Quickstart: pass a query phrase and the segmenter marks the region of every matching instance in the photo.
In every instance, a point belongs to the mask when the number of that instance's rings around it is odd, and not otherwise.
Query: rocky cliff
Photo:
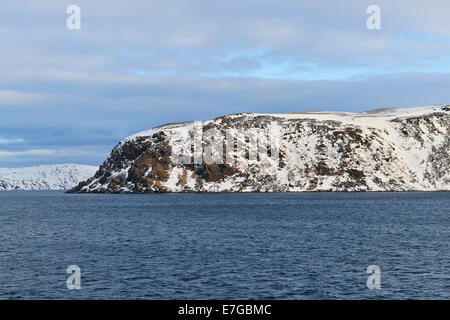
[[[312,191],[421,191],[450,190],[450,110],[448,106],[425,107],[396,109],[382,109],[361,113],[311,112],[280,114],[244,114],[230,115],[203,122],[169,124],[136,134],[125,139],[116,146],[94,176],[75,187],[71,192],[124,193],[192,192],[289,192]],[[251,132],[258,132],[258,139],[252,136]]]

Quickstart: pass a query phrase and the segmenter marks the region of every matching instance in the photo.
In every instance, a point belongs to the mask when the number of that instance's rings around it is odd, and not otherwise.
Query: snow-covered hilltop
[[[450,190],[450,110],[448,106],[430,106],[417,108],[381,109],[362,113],[326,112],[307,112],[283,114],[240,114],[221,117],[209,121],[171,124],[158,127],[130,136],[119,143],[94,176],[76,187],[71,192],[104,192],[108,193],[129,192],[142,193],[165,192],[288,192],[311,191],[419,191]],[[256,139],[250,133],[255,131],[262,132],[264,137]],[[237,146],[245,147],[236,151]]]
[[[60,165],[44,165],[31,167],[17,168],[0,168],[0,190],[67,190],[76,186],[79,182],[87,179],[93,176],[98,169],[98,167],[72,164],[64,164]]]

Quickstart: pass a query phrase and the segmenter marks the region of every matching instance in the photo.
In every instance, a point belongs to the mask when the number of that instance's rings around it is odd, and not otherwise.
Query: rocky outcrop
[[[127,193],[193,192],[290,192],[313,191],[421,191],[450,190],[450,113],[448,105],[399,109],[383,109],[362,113],[311,112],[283,114],[240,114],[226,116],[203,122],[170,124],[148,130],[126,138],[117,145],[93,177],[79,184],[70,192]]]

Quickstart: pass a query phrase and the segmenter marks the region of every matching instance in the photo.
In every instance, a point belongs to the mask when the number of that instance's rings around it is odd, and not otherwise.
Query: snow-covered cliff
[[[142,193],[165,192],[288,192],[311,191],[387,191],[450,190],[450,110],[448,106],[430,106],[424,107],[393,109],[381,109],[363,113],[309,112],[282,114],[244,114],[230,115],[199,123],[195,122],[164,125],[130,136],[119,143],[94,176],[76,187],[71,192],[131,192]],[[249,133],[259,130],[265,137],[255,150],[256,140]],[[229,156],[236,146],[245,146],[244,152],[236,152]],[[211,148],[214,140],[217,148]],[[255,157],[255,151],[262,151]],[[202,135],[198,136],[199,128]]]
[[[98,169],[98,167],[72,164],[64,164],[60,165],[44,165],[32,167],[16,168],[0,168],[0,190],[67,190],[76,186],[79,182],[87,179],[93,176]]]

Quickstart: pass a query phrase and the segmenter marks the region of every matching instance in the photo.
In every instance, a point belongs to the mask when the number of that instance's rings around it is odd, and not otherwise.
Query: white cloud
[[[23,160],[22,157],[29,157],[47,159],[71,159],[79,157],[91,157],[98,156],[99,152],[90,148],[80,148],[76,147],[74,148],[48,149],[32,149],[17,151],[10,151],[0,150],[0,160],[3,161],[14,160],[12,161]],[[103,154],[100,155],[104,156]]]
[[[450,102],[450,92],[446,85],[450,80],[450,19],[446,18],[450,8],[450,0],[436,0],[426,4],[418,0],[376,0],[381,9],[382,30],[370,32],[366,27],[366,8],[372,1],[341,0],[302,1],[294,0],[230,0],[226,1],[182,0],[153,1],[129,0],[126,5],[120,0],[106,1],[76,0],[82,11],[82,31],[68,31],[65,24],[66,14],[60,0],[2,1],[0,36],[2,44],[0,56],[0,161],[41,163],[46,159],[57,160],[88,159],[92,162],[103,160],[106,155],[85,146],[92,143],[98,150],[108,148],[128,134],[167,122],[205,119],[224,114],[244,112],[284,112],[304,110],[326,110],[361,111],[373,106],[407,106]],[[27,139],[20,152],[17,148],[18,136]],[[54,150],[56,145],[65,146],[60,150]]]
[[[12,139],[4,138],[0,137],[0,144],[12,144],[25,142],[25,140],[21,138],[16,138]]]
[[[19,106],[27,104],[40,102],[44,101],[48,98],[45,94],[35,93],[30,93],[21,91],[9,90],[2,90],[0,93],[0,107]]]

